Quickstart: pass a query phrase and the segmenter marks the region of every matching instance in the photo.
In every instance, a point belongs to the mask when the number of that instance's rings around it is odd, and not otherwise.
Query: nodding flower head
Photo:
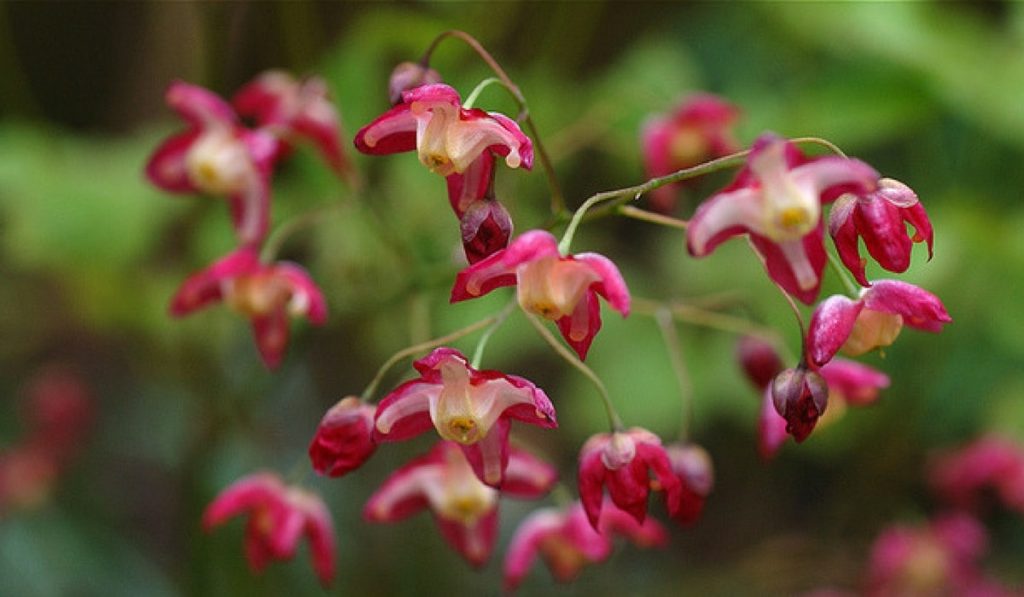
[[[827,406],[829,390],[827,384],[820,374],[802,365],[783,371],[774,379],[771,388],[773,403],[778,414],[787,421],[786,430],[797,442],[801,442],[808,437]]]
[[[314,470],[320,474],[338,477],[358,468],[372,455],[376,448],[373,438],[373,421],[376,407],[365,403],[357,397],[350,396],[341,400],[327,411],[318,426],[308,451]]]

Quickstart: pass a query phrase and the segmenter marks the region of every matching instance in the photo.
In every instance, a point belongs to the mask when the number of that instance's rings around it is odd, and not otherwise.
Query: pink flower
[[[578,475],[579,495],[590,522],[597,529],[603,501],[603,490],[606,485],[612,502],[619,508],[633,516],[637,522],[643,523],[647,510],[647,497],[653,484],[648,474],[653,473],[657,480],[656,486],[665,491],[669,514],[675,517],[682,502],[682,482],[673,469],[669,456],[658,437],[646,430],[639,428],[633,428],[627,431],[593,435],[581,449]]]
[[[844,194],[836,200],[829,217],[829,230],[841,259],[862,286],[871,286],[865,276],[865,260],[861,258],[858,248],[858,236],[863,239],[869,254],[886,270],[900,274],[909,267],[912,245],[916,242],[926,242],[931,258],[933,243],[933,230],[928,217],[916,194],[904,184],[892,179],[884,178],[878,181],[878,187],[870,192],[859,194]],[[911,238],[906,231],[906,222],[915,227],[915,233]]]
[[[888,346],[894,342],[904,325],[930,332],[939,332],[951,319],[940,299],[934,295],[912,284],[894,280],[880,280],[861,292],[860,298],[855,300],[836,294],[821,302],[813,313],[807,337],[807,351],[809,360],[816,365],[827,363],[839,350],[850,356],[858,356],[876,348]]]
[[[305,535],[309,541],[315,570],[323,585],[330,586],[335,574],[335,541],[330,513],[319,496],[297,487],[287,486],[274,473],[264,472],[241,478],[220,493],[204,512],[203,525],[206,532],[241,513],[248,514],[245,535],[245,553],[251,569],[255,572],[262,572],[271,559],[286,560],[293,556],[301,536]]]
[[[261,263],[254,247],[242,247],[187,279],[172,300],[170,311],[173,316],[183,316],[217,301],[223,301],[235,310],[250,318],[257,346],[264,362],[270,368],[276,368],[281,362],[289,337],[289,316],[305,316],[313,325],[322,325],[326,320],[326,303],[322,294],[305,270],[296,264],[281,262],[271,265]]]
[[[174,82],[166,93],[166,102],[188,122],[188,129],[171,137],[158,147],[146,165],[146,175],[153,184],[165,190],[176,193],[201,193],[227,197],[238,236],[242,243],[249,245],[259,244],[264,238],[268,226],[270,193],[269,176],[279,149],[278,141],[267,131],[249,130],[241,126],[233,109],[218,96],[203,88],[181,82]]]
[[[598,294],[625,318],[630,311],[630,294],[617,267],[606,257],[593,253],[561,256],[554,235],[542,230],[531,230],[517,237],[507,248],[462,270],[457,276],[451,295],[452,303],[484,295],[499,287],[516,285],[519,304],[525,310],[556,322],[567,343],[584,359],[594,338],[601,326],[600,310],[597,298]]]
[[[945,595],[1008,596],[1013,594],[984,576],[978,561],[986,554],[988,538],[985,529],[973,518],[964,514],[947,514],[932,521],[925,527],[894,526],[887,529],[876,539],[871,552],[865,594],[871,597],[894,597],[908,595]]]
[[[647,175],[652,178],[665,176],[679,170],[691,167],[706,161],[738,151],[739,147],[732,134],[732,128],[739,115],[739,110],[733,105],[714,95],[701,93],[690,96],[678,104],[670,115],[651,118],[645,123],[641,132],[641,141]],[[668,212],[673,208],[680,182],[658,188],[651,193],[652,204],[657,211]]]
[[[675,512],[673,519],[680,524],[686,526],[694,523],[701,515],[706,499],[714,486],[714,469],[710,456],[706,450],[695,444],[674,443],[665,448],[673,472],[681,482],[681,488],[678,494],[679,500],[675,506],[669,506],[670,510]]]
[[[492,552],[498,531],[498,491],[480,482],[460,448],[455,442],[441,441],[428,454],[410,462],[391,475],[369,499],[364,509],[364,518],[373,522],[393,522],[407,517],[424,508],[429,508],[445,540],[472,565],[479,566],[486,562]],[[539,498],[549,491],[557,479],[557,474],[553,467],[514,447],[510,452],[502,493],[525,498]]]
[[[239,91],[233,98],[233,104],[240,115],[254,119],[260,128],[271,132],[288,144],[300,139],[305,139],[313,143],[331,167],[339,174],[349,170],[350,166],[341,145],[341,124],[336,108],[328,98],[329,92],[326,84],[321,78],[313,77],[298,81],[286,71],[271,70],[262,74]]]
[[[656,521],[650,518],[639,524],[633,516],[609,504],[603,508],[597,531],[589,522],[582,506],[577,502],[565,510],[549,508],[538,510],[523,521],[513,537],[507,552],[504,566],[505,590],[511,592],[519,586],[540,553],[558,582],[568,582],[574,579],[585,565],[603,562],[611,555],[613,547],[612,540],[613,535],[622,535],[640,547],[664,546],[668,540],[667,531]]]
[[[308,451],[314,469],[318,474],[339,477],[360,467],[375,451],[376,445],[372,438],[375,407],[365,403],[357,397],[350,396],[341,400],[326,412],[317,429]]]
[[[827,258],[823,243],[821,205],[845,190],[870,190],[876,184],[877,174],[871,167],[858,160],[836,157],[806,158],[790,141],[766,133],[756,141],[744,167],[730,185],[704,202],[697,210],[687,229],[688,250],[696,257],[710,254],[722,241],[747,232],[752,243],[763,259],[769,276],[785,290],[808,305],[818,296],[823,271]]]
[[[421,376],[403,384],[379,401],[375,420],[375,440],[380,441],[398,441],[414,437],[434,426],[441,437],[459,444],[478,478],[491,487],[502,488],[509,461],[508,436],[512,418],[544,428],[557,427],[554,407],[544,392],[526,379],[491,370],[477,371],[461,353],[454,349],[442,347],[413,364]]]
[[[532,144],[514,121],[501,114],[463,108],[458,92],[445,84],[432,84],[414,88],[403,92],[403,102],[389,110],[359,131],[354,140],[358,150],[366,154],[381,155],[416,150],[421,162],[432,171],[443,176],[462,174],[485,152],[490,151],[502,156],[510,168],[531,167],[533,158]]]
[[[1008,439],[995,436],[987,436],[934,460],[930,467],[929,481],[936,492],[949,502],[959,507],[977,509],[983,502],[984,497],[991,494],[1000,500],[1005,507],[1024,513],[1024,447]]]

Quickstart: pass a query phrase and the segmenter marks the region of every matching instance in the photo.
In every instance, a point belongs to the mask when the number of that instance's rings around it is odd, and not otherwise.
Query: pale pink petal
[[[758,228],[763,217],[762,197],[759,189],[748,187],[742,187],[716,194],[703,202],[692,217],[686,231],[688,251],[697,257],[709,254],[722,242],[733,236],[745,233],[751,229]]]
[[[257,174],[247,181],[245,188],[239,193],[232,194],[229,199],[233,223],[240,242],[245,245],[256,246],[261,244],[266,235],[269,226],[270,196],[269,182],[264,176]]]
[[[835,359],[821,368],[819,372],[828,384],[830,390],[841,395],[848,404],[855,406],[862,406],[871,404],[877,401],[880,390],[888,387],[890,383],[889,376],[871,367],[856,362],[843,359]]]
[[[506,552],[503,570],[504,580],[504,588],[508,593],[516,590],[534,563],[541,544],[547,537],[558,533],[563,524],[564,515],[551,507],[533,512],[520,524],[511,540]]]
[[[869,289],[863,292],[862,299],[867,309],[901,315],[905,324],[915,328],[931,332],[940,332],[944,324],[953,321],[941,301],[937,296],[914,285],[896,280],[879,280]]]
[[[284,353],[287,348],[290,332],[289,321],[286,311],[282,306],[265,315],[257,315],[252,317],[251,322],[256,345],[263,361],[269,369],[276,369],[283,360]]]
[[[447,520],[439,516],[434,516],[440,532],[443,538],[474,567],[480,567],[486,562],[492,552],[497,538],[498,528],[498,508],[494,508],[470,525]]]
[[[819,196],[827,190],[832,190],[831,197],[838,196],[841,192],[864,191],[874,188],[879,177],[878,173],[870,166],[860,160],[833,156],[827,156],[812,160],[791,169],[789,175],[797,186]],[[827,200],[828,194],[821,200]]]
[[[401,385],[385,397],[379,402],[375,418],[374,437],[376,441],[398,441],[410,438],[433,428],[433,423],[430,417],[430,409],[431,401],[436,399],[442,390],[442,385],[433,383],[425,383],[418,380],[412,380]]]
[[[429,506],[429,502],[426,495],[426,487],[439,475],[443,474],[443,463],[437,463],[438,455],[436,451],[415,459],[404,465],[392,474],[371,496],[364,507],[363,514],[364,519],[374,522],[392,522],[403,519]]]
[[[411,112],[409,104],[403,103],[392,108],[364,127],[355,135],[354,142],[356,148],[362,153],[374,155],[384,155],[402,152],[412,151],[416,149],[416,139],[417,121]]]
[[[313,560],[313,566],[321,582],[325,586],[331,585],[336,575],[335,561],[337,553],[332,519],[329,511],[321,499],[316,496],[310,496],[305,508],[307,516],[306,527],[306,535],[310,543],[310,549]]]
[[[459,444],[478,478],[482,483],[495,488],[501,488],[509,458],[508,436],[511,423],[506,419],[502,418],[497,420],[484,437],[472,444]]]
[[[548,492],[557,481],[558,475],[557,471],[553,466],[522,450],[515,448],[511,448],[503,482],[501,489],[502,493],[513,496],[533,499],[540,498]]]
[[[225,520],[255,507],[280,498],[284,490],[283,486],[278,478],[273,473],[258,473],[241,478],[236,481],[218,495],[207,507],[203,515],[203,528],[208,531],[213,527],[222,524]]]
[[[288,310],[291,315],[305,315],[310,322],[315,325],[321,325],[327,321],[327,310],[326,301],[321,291],[304,268],[296,264],[290,263],[280,263],[274,266],[274,275],[283,277],[287,281],[292,293],[288,306]]]

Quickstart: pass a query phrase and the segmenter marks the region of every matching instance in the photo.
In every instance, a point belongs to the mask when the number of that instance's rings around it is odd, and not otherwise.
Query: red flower
[[[682,502],[682,482],[673,469],[669,456],[658,437],[646,430],[639,428],[633,428],[628,431],[593,435],[581,449],[578,477],[580,499],[592,525],[597,528],[603,501],[603,490],[606,485],[612,503],[642,523],[646,515],[648,494],[653,484],[649,476],[649,471],[655,475],[658,488],[665,491],[669,514],[675,517]]]
[[[492,552],[498,531],[498,491],[482,483],[477,477],[462,451],[455,442],[441,441],[428,454],[410,462],[391,475],[368,501],[364,509],[364,518],[373,522],[393,522],[407,517],[424,508],[430,509],[444,539],[472,565],[479,566],[486,562]],[[537,498],[547,494],[557,479],[557,474],[551,466],[523,451],[513,448],[510,452],[502,493],[518,497]]]
[[[681,482],[681,488],[678,493],[679,499],[675,506],[670,505],[669,510],[675,512],[672,519],[685,526],[690,525],[700,517],[706,500],[714,485],[714,471],[710,455],[701,447],[695,444],[674,443],[665,448],[673,472]],[[668,492],[665,499],[669,499]]]
[[[339,477],[361,466],[375,451],[376,445],[372,438],[375,407],[362,402],[358,397],[350,396],[341,400],[326,412],[317,429],[308,451],[314,469],[318,474]]]
[[[847,190],[873,189],[878,175],[870,166],[858,160],[836,157],[806,158],[791,142],[766,133],[756,141],[744,167],[730,185],[700,205],[687,227],[688,249],[693,256],[703,256],[710,253],[722,242],[736,235],[749,234],[751,242],[763,259],[769,276],[785,290],[808,305],[818,296],[822,274],[827,258],[823,243],[821,204]]]
[[[641,523],[632,516],[610,504],[603,507],[596,531],[589,521],[582,506],[577,502],[565,510],[549,508],[536,511],[521,523],[510,543],[504,564],[505,590],[511,592],[520,585],[538,554],[542,556],[557,581],[568,582],[574,579],[585,565],[599,563],[607,559],[612,553],[614,535],[623,535],[640,547],[664,546],[668,540],[667,532],[655,519],[648,519]]]
[[[739,115],[739,109],[715,95],[702,93],[691,96],[674,108],[670,115],[651,118],[644,124],[641,134],[641,141],[647,175],[652,178],[665,176],[679,170],[738,151],[739,147],[732,134],[732,128]],[[658,188],[651,192],[652,206],[659,211],[668,212],[673,208],[680,182]]]
[[[245,553],[253,572],[262,572],[271,559],[286,560],[293,556],[299,540],[303,534],[309,539],[314,568],[322,583],[327,586],[332,583],[335,573],[335,543],[330,513],[319,496],[299,488],[284,485],[276,474],[265,472],[241,478],[223,491],[209,505],[203,514],[203,526],[207,532],[237,514],[248,514],[245,537]]]
[[[491,370],[480,371],[470,366],[466,358],[456,350],[443,347],[434,350],[430,355],[414,363],[421,377],[404,383],[380,401],[375,418],[375,440],[380,441],[399,441],[413,437],[433,427],[441,437],[459,443],[478,478],[491,487],[501,488],[509,461],[508,436],[512,418],[544,428],[556,428],[555,410],[545,393],[526,379]]]
[[[176,193],[204,193],[228,198],[237,235],[243,244],[256,245],[262,241],[267,231],[270,206],[269,175],[279,150],[279,143],[270,132],[243,128],[230,105],[208,90],[182,82],[174,82],[167,91],[166,100],[189,124],[188,129],[167,139],[153,154],[146,167],[146,175],[153,184],[165,190]]]
[[[250,318],[257,346],[264,362],[270,368],[276,368],[281,362],[289,337],[289,316],[304,316],[315,325],[323,324],[327,318],[326,305],[323,295],[304,269],[295,264],[284,262],[268,265],[260,262],[255,247],[242,247],[187,279],[172,300],[170,310],[173,316],[183,316],[217,301],[223,301],[235,310]]]
[[[903,183],[885,178],[878,181],[878,187],[870,192],[858,194],[844,194],[836,200],[829,217],[829,230],[841,259],[862,286],[871,286],[865,276],[865,260],[861,258],[858,248],[858,237],[862,238],[869,253],[885,270],[901,274],[909,267],[912,245],[916,242],[926,242],[931,258],[933,243],[933,230],[928,217],[916,194]],[[915,234],[910,238],[906,231],[906,222],[915,227]]]
[[[630,311],[630,294],[618,269],[607,257],[594,253],[561,256],[554,236],[543,230],[533,230],[520,235],[508,247],[462,270],[457,276],[451,295],[452,303],[482,296],[499,287],[516,285],[519,304],[525,310],[556,322],[567,343],[584,359],[594,338],[601,326],[600,311],[597,296],[604,297],[624,318]]]
[[[821,302],[813,313],[808,332],[807,349],[809,360],[817,366],[825,364],[840,350],[850,356],[858,356],[876,348],[888,346],[894,342],[904,325],[930,332],[939,332],[951,319],[940,299],[934,295],[912,284],[894,280],[880,280],[861,292],[860,299],[854,300],[841,295],[834,295]]]

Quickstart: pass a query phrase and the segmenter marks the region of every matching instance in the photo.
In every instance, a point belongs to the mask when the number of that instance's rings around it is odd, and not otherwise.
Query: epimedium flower
[[[376,408],[364,402],[358,397],[350,396],[342,399],[327,411],[319,424],[309,447],[308,452],[314,469],[318,474],[339,477],[358,468],[372,455],[376,448],[376,444],[373,440],[373,424]]]
[[[739,116],[738,108],[718,96],[706,93],[698,93],[687,98],[675,107],[670,114],[653,117],[642,126],[641,142],[647,175],[652,178],[665,176],[679,170],[738,151],[740,147],[733,136],[732,128]],[[651,192],[652,205],[657,211],[668,212],[674,206],[677,192],[682,183],[675,183],[658,188]]]
[[[1009,439],[990,434],[932,460],[929,470],[929,480],[936,493],[948,502],[958,507],[977,510],[983,504],[986,495],[992,495],[1007,508],[1024,514],[1024,447]]]
[[[392,474],[370,498],[364,507],[364,518],[373,522],[393,522],[407,517],[425,508],[430,510],[444,539],[473,566],[483,566],[493,550],[498,531],[498,490],[483,484],[477,477],[458,444],[451,441],[439,441],[429,453],[408,463]],[[524,451],[512,447],[509,452],[508,465],[501,493],[521,498],[539,498],[549,491],[558,478],[554,468]]]
[[[282,360],[289,339],[289,316],[305,316],[310,323],[321,326],[327,319],[326,302],[321,292],[304,269],[296,264],[285,262],[266,264],[261,262],[255,248],[243,246],[187,279],[171,301],[170,311],[173,316],[184,316],[212,303],[221,301],[250,319],[258,350],[267,367],[276,368]]]
[[[545,393],[526,379],[492,370],[476,370],[460,352],[452,348],[440,347],[413,364],[421,377],[404,383],[381,400],[375,413],[375,441],[398,441],[414,437],[433,427],[443,439],[451,440],[460,446],[477,476],[483,483],[501,489],[509,463],[508,433],[513,419],[544,428],[557,427],[554,407]]]
[[[359,131],[355,138],[355,145],[359,151],[376,156],[416,150],[420,160],[428,169],[443,176],[463,173],[485,152],[492,152],[503,157],[510,168],[531,168],[533,159],[532,143],[513,120],[499,113],[489,113],[479,109],[462,107],[459,93],[447,85],[438,83],[416,87],[403,92],[402,101]]]
[[[567,343],[584,359],[594,338],[601,326],[600,309],[597,297],[601,296],[624,317],[628,315],[630,307],[630,294],[618,269],[609,259],[594,252],[563,256],[559,253],[557,240],[548,231],[532,230],[517,237],[509,246],[459,272],[451,293],[451,303],[482,296],[499,287],[516,285],[518,302],[523,309],[555,322]]]
[[[863,191],[874,188],[878,177],[874,169],[859,160],[833,156],[807,158],[791,141],[765,133],[755,142],[745,165],[731,184],[702,203],[690,221],[687,230],[688,251],[695,256],[704,256],[711,253],[720,243],[736,235],[749,234],[750,241],[763,260],[768,274],[778,285],[806,304],[812,303],[818,294],[827,257],[823,242],[821,205],[846,191]]]
[[[188,128],[164,141],[155,151],[146,166],[146,175],[153,184],[167,191],[187,194],[200,193],[227,198],[238,237],[243,244],[254,245],[260,243],[267,233],[270,196],[269,177],[280,148],[278,140],[266,130],[248,130],[239,123],[238,117],[229,104],[215,94],[201,87],[178,81],[171,84],[166,94],[166,101],[188,124]]]
[[[244,544],[246,557],[251,569],[257,573],[262,572],[271,559],[286,560],[292,558],[302,536],[308,537],[315,572],[324,586],[330,586],[335,575],[335,540],[330,513],[320,497],[301,488],[285,485],[275,473],[261,472],[241,478],[222,491],[207,507],[203,516],[203,527],[208,532],[236,515],[247,514]]]
[[[943,325],[952,321],[940,299],[933,294],[909,283],[895,280],[879,280],[860,292],[860,297],[856,300],[840,295],[829,296],[817,306],[812,316],[807,336],[807,354],[810,361],[819,366],[828,362],[839,350],[849,356],[857,356],[874,349],[891,345],[898,336],[904,324],[920,330],[936,333],[941,331]]]
[[[828,385],[820,374],[801,363],[796,367],[785,370],[777,375],[772,383],[771,393],[776,412],[787,421],[786,430],[798,443],[807,438],[826,409],[828,398]]]
[[[668,542],[668,533],[655,519],[649,518],[640,523],[633,516],[608,503],[601,511],[601,515],[596,530],[590,523],[582,505],[577,501],[565,509],[548,508],[537,510],[522,522],[512,539],[507,552],[504,565],[504,588],[510,592],[517,589],[532,566],[538,554],[543,558],[558,582],[571,582],[584,566],[605,561],[613,553],[613,536],[622,535],[640,547],[662,547]]]
[[[584,445],[580,453],[578,476],[578,486],[580,498],[592,526],[597,529],[603,502],[603,490],[607,486],[609,496],[615,505],[642,523],[646,515],[648,494],[652,486],[664,491],[670,516],[675,516],[682,504],[682,481],[673,468],[669,455],[657,436],[642,428],[632,428],[626,431],[593,435]],[[656,484],[650,478],[651,472],[656,477]]]
[[[829,214],[829,232],[832,237],[841,260],[862,286],[870,286],[865,274],[865,261],[860,255],[858,247],[858,237],[862,238],[867,251],[884,269],[896,273],[903,273],[909,266],[913,243],[926,242],[930,259],[932,255],[934,235],[930,221],[916,194],[907,185],[892,179],[884,178],[879,180],[877,188],[868,192],[856,194],[850,193],[844,194],[836,200]],[[908,236],[906,228],[907,222],[915,228],[914,236]]]
[[[340,118],[334,105],[330,100],[327,86],[323,78],[311,77],[299,81],[286,71],[272,70],[263,73],[236,93],[232,100],[233,105],[241,116],[254,119],[260,128],[271,132],[287,144],[303,139],[312,142],[325,160],[339,174],[344,173],[351,168],[341,144],[341,129]],[[281,150],[286,150],[289,145],[283,145]]]

